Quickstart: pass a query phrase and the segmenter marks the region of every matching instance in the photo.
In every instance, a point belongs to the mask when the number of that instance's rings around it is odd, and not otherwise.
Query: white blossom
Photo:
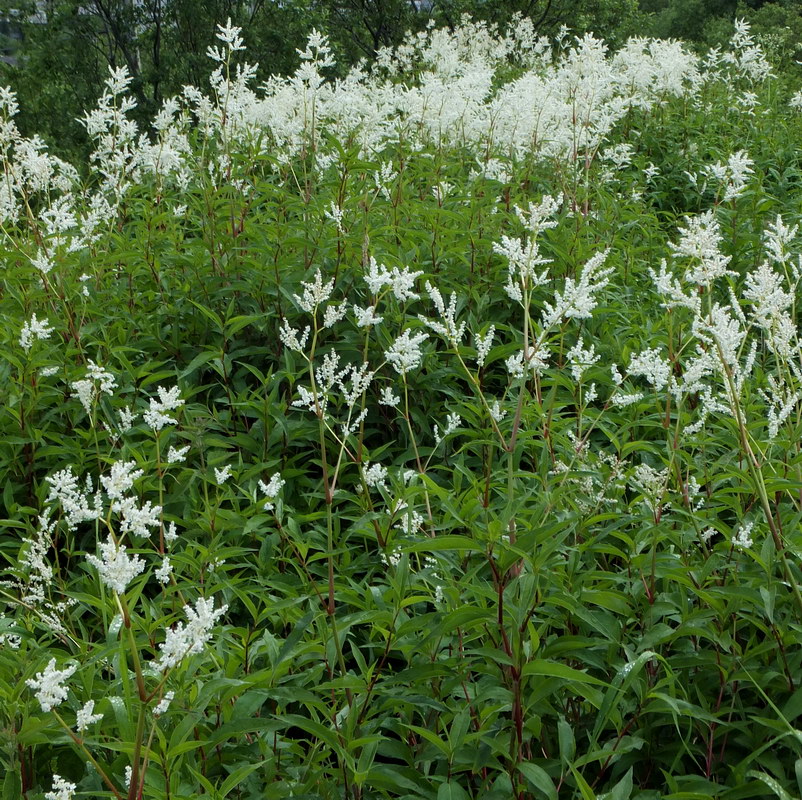
[[[377,325],[383,321],[383,317],[375,315],[375,306],[369,306],[366,308],[362,308],[356,305],[353,305],[353,311],[356,318],[356,323],[358,327],[367,327],[371,325]]]
[[[387,468],[382,465],[377,463],[372,465],[367,461],[363,466],[363,471],[365,483],[368,487],[387,490]]]
[[[669,244],[675,255],[691,259],[693,265],[687,269],[684,278],[685,282],[701,285],[710,285],[719,277],[736,274],[726,269],[732,257],[723,255],[720,251],[722,239],[719,223],[711,210],[689,218],[686,227],[679,229],[680,239],[679,244]]]
[[[27,353],[30,349],[34,340],[45,340],[49,338],[54,329],[48,325],[48,319],[38,320],[34,313],[30,320],[24,324],[20,335],[19,344]]]
[[[163,697],[153,709],[153,716],[157,718],[165,713],[168,709],[176,693],[172,690],[165,693]]]
[[[35,696],[44,712],[48,712],[65,700],[69,689],[63,684],[76,672],[77,666],[70,666],[62,670],[56,670],[56,659],[52,657],[44,671],[36,674],[35,678],[26,680],[26,685],[30,688],[35,690]]]
[[[126,406],[118,411],[120,422],[120,428],[121,432],[126,432],[131,428],[135,419],[137,418],[138,414],[133,413],[129,406]]]
[[[183,610],[186,617],[186,625],[182,620],[173,628],[167,630],[165,640],[159,647],[160,653],[159,657],[154,664],[155,669],[162,673],[177,666],[187,655],[199,653],[211,638],[211,630],[217,621],[227,610],[228,606],[224,605],[218,609],[214,609],[214,598],[198,598],[194,609],[189,605],[185,605]]]
[[[132,488],[135,481],[144,474],[143,470],[136,468],[136,462],[132,461],[128,462],[116,461],[111,468],[111,474],[108,476],[101,476],[100,481],[106,491],[109,498],[113,500],[120,500],[124,497],[125,492]]]
[[[477,365],[480,369],[483,367],[491,347],[495,332],[495,326],[491,325],[485,335],[475,334],[474,337],[475,347],[477,351]]]
[[[164,426],[170,424],[175,424],[176,420],[165,412],[175,411],[186,403],[179,395],[179,387],[175,386],[168,390],[161,386],[156,389],[160,399],[151,398],[149,402],[149,410],[143,413],[143,418],[148,427],[155,432],[161,431]]]
[[[632,357],[627,372],[632,376],[643,376],[657,391],[661,391],[668,383],[670,375],[670,364],[662,358],[658,348],[647,349]]]
[[[167,462],[169,464],[181,463],[186,460],[186,456],[191,446],[188,445],[180,448],[176,448],[172,446],[168,449]]]
[[[592,343],[589,349],[584,349],[583,338],[581,336],[578,341],[567,353],[566,357],[570,364],[572,376],[576,382],[580,382],[586,369],[599,361],[600,355],[595,353],[595,347]]]
[[[53,774],[53,782],[52,791],[46,792],[44,796],[45,800],[72,800],[77,789],[77,785],[62,778],[57,774]]]
[[[280,340],[288,349],[299,352],[303,352],[311,330],[308,325],[299,337],[299,332],[292,328],[285,317],[282,323],[279,333]]]
[[[77,713],[76,720],[76,728],[77,732],[82,733],[91,725],[103,719],[103,713],[94,714],[94,700],[89,700],[84,705]]]
[[[748,549],[753,545],[753,541],[751,537],[751,533],[755,523],[749,522],[740,524],[733,535],[732,540],[732,545],[740,549]]]
[[[173,570],[172,565],[168,556],[164,556],[160,567],[154,571],[154,575],[161,584],[166,584],[170,581],[170,576]]]
[[[610,401],[613,406],[624,407],[635,404],[643,399],[644,395],[640,392],[624,394],[616,394],[611,397]]]
[[[274,509],[274,501],[285,484],[279,473],[275,473],[266,484],[260,479],[258,483],[259,488],[268,499],[264,506],[264,510],[271,511]]]
[[[302,310],[308,313],[314,313],[318,307],[328,300],[332,292],[334,285],[334,278],[324,284],[320,270],[317,269],[313,282],[300,282],[304,289],[302,297],[296,294],[293,295],[296,302]]]
[[[162,507],[152,505],[151,501],[146,501],[142,506],[138,506],[135,497],[124,497],[111,503],[111,511],[121,514],[120,529],[122,533],[130,533],[143,538],[150,538],[151,532],[148,528],[160,527]]]
[[[408,267],[406,265],[401,271],[397,267],[393,268],[388,277],[388,282],[393,293],[400,302],[404,302],[410,300],[418,299],[419,295],[412,290],[414,286],[414,282],[424,271],[410,272]]]
[[[231,465],[225,465],[222,469],[214,468],[214,473],[217,484],[222,486],[231,476]]]
[[[86,556],[87,561],[98,570],[102,583],[119,594],[124,594],[129,583],[145,569],[145,562],[137,556],[131,557],[126,554],[126,546],[116,544],[110,536],[106,541],[100,544],[100,558],[91,554]]]
[[[446,426],[441,435],[437,424],[433,424],[433,434],[437,445],[454,432],[461,425],[461,418],[459,414],[453,413],[449,413],[446,422]]]
[[[383,387],[380,393],[379,400],[379,404],[395,407],[400,403],[400,396],[394,394],[390,387]]]
[[[402,335],[398,337],[389,350],[384,353],[385,358],[399,374],[407,374],[421,365],[423,356],[420,346],[429,337],[425,332],[412,335],[412,331],[408,328]]]

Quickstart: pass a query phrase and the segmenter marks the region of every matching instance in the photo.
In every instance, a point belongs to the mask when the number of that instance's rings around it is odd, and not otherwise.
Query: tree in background
[[[39,133],[55,151],[63,155],[83,151],[86,143],[77,118],[94,105],[110,67],[127,66],[133,79],[131,90],[138,104],[136,116],[143,123],[151,118],[163,99],[179,92],[185,84],[203,85],[210,73],[206,48],[215,42],[216,24],[229,18],[246,30],[249,60],[259,62],[262,75],[287,72],[298,64],[295,48],[302,45],[311,27],[323,25],[324,15],[305,0],[283,3],[270,0],[43,0],[0,0],[0,13],[11,33],[21,37],[15,48],[12,34],[7,61],[0,71],[0,82],[10,85],[18,94],[21,110],[18,121],[24,133]]]

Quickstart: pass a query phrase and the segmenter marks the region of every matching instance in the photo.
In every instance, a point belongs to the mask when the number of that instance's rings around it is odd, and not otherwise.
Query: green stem
[[[89,751],[81,738],[72,731],[57,711],[53,710],[54,715],[58,721],[82,752],[98,773],[104,782],[118,800],[122,800],[122,796],[107,774]]]

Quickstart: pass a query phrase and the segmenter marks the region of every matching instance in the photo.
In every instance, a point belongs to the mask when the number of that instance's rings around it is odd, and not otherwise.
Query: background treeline
[[[132,90],[139,106],[136,115],[144,124],[165,98],[178,93],[185,84],[202,85],[208,73],[207,47],[214,42],[216,24],[229,18],[244,29],[249,61],[258,62],[261,77],[291,72],[298,64],[297,50],[313,27],[328,34],[337,54],[340,71],[362,58],[371,58],[381,47],[398,44],[407,30],[421,30],[431,23],[453,27],[464,13],[503,26],[517,13],[530,17],[541,34],[554,35],[563,25],[576,33],[592,31],[614,45],[632,35],[681,38],[705,48],[728,40],[735,16],[747,18],[779,72],[798,70],[798,43],[802,41],[802,2],[798,0],[525,0],[207,0],[0,0],[0,83],[15,89],[22,109],[17,123],[25,135],[39,134],[53,151],[69,158],[86,154],[84,131],[76,119],[95,104],[110,66],[127,66],[134,79]]]

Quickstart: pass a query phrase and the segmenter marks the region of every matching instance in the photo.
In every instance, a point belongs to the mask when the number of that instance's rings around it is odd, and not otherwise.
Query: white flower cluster
[[[632,376],[643,376],[654,387],[656,391],[660,391],[668,385],[670,374],[670,365],[661,355],[660,350],[656,348],[647,349],[632,357],[628,369],[628,374]]]
[[[214,468],[215,479],[218,485],[224,485],[227,480],[231,477],[231,465],[225,465],[222,469]]]
[[[679,244],[669,244],[676,256],[687,257],[692,261],[692,265],[685,273],[684,280],[689,283],[709,286],[717,279],[726,275],[735,275],[726,268],[732,258],[719,252],[722,239],[719,223],[711,210],[700,215],[689,218],[686,228],[679,228],[680,238]]]
[[[111,474],[107,476],[101,476],[100,481],[106,491],[107,496],[112,500],[122,500],[124,493],[133,487],[135,481],[144,474],[143,470],[137,469],[134,461],[126,462],[118,461],[111,465]]]
[[[165,693],[163,697],[153,709],[153,716],[157,718],[163,715],[168,709],[176,693],[172,690]]]
[[[57,774],[53,774],[53,786],[51,791],[46,792],[44,796],[45,800],[72,800],[77,789],[77,785],[64,779]]]
[[[607,249],[591,257],[585,265],[578,281],[571,278],[567,278],[562,292],[555,292],[554,304],[545,303],[542,323],[543,329],[548,329],[560,322],[563,318],[586,319],[590,318],[597,303],[596,295],[607,286],[614,267],[603,267],[609,253]]]
[[[199,653],[211,638],[211,631],[217,620],[226,613],[228,606],[224,605],[217,609],[214,608],[214,598],[198,598],[194,608],[186,604],[183,609],[186,617],[186,625],[182,620],[173,628],[167,630],[165,641],[160,647],[160,656],[154,664],[155,669],[162,673],[179,665],[182,660],[190,655]]]
[[[740,549],[749,549],[753,544],[753,540],[750,536],[754,526],[753,522],[741,523],[734,533],[732,539],[732,545]]]
[[[92,487],[91,480],[87,477],[84,490],[79,489],[77,476],[72,472],[72,466],[45,478],[50,487],[50,491],[47,498],[48,503],[56,501],[60,503],[67,524],[70,530],[74,530],[81,522],[97,520],[102,513],[102,502],[100,494],[95,494],[93,501],[94,507],[90,508],[88,497],[92,494]]]
[[[419,320],[424,324],[449,341],[454,347],[458,347],[463,336],[466,326],[466,322],[456,323],[456,311],[457,299],[456,294],[452,292],[447,308],[439,290],[427,281],[425,285],[426,290],[434,304],[442,321],[440,322],[431,320],[422,315],[418,315]]]
[[[462,422],[460,415],[452,412],[448,414],[445,429],[440,434],[439,426],[436,424],[433,425],[433,434],[437,445],[438,445],[451,434],[455,432]]]
[[[410,328],[397,337],[391,348],[384,353],[386,361],[391,364],[398,374],[405,375],[419,367],[422,363],[423,355],[420,345],[430,337],[425,333],[413,334]]]
[[[584,373],[587,369],[599,361],[600,355],[595,352],[595,347],[592,343],[589,349],[584,349],[583,337],[580,337],[577,343],[567,352],[566,357],[570,365],[572,377],[577,382],[581,381]]]
[[[747,185],[749,178],[754,172],[752,168],[754,164],[745,151],[739,151],[730,155],[726,163],[717,162],[704,168],[704,173],[718,185],[720,192],[723,187],[722,200],[726,202],[736,199],[742,195]]]
[[[89,700],[84,705],[77,713],[76,718],[76,728],[77,732],[81,733],[85,731],[93,724],[102,720],[104,715],[101,713],[94,713],[94,700]]]
[[[88,360],[87,374],[85,378],[71,383],[70,386],[82,404],[87,413],[91,413],[92,406],[99,393],[113,395],[113,391],[116,387],[116,380],[112,374],[96,364],[92,360]]]
[[[100,544],[100,558],[91,554],[85,556],[88,562],[97,569],[102,583],[118,594],[124,594],[129,583],[145,569],[145,562],[137,556],[132,557],[127,555],[125,546],[117,544],[110,536],[106,541]]]
[[[167,414],[183,406],[185,402],[179,395],[179,389],[177,385],[168,390],[160,385],[157,390],[160,399],[150,398],[148,411],[143,413],[143,418],[148,427],[155,432],[160,432],[165,425],[177,423],[175,419]]]
[[[372,255],[369,260],[369,266],[364,278],[369,290],[373,296],[379,296],[385,288],[388,288],[399,302],[405,302],[411,300],[419,299],[419,295],[413,291],[415,280],[424,273],[421,271],[411,272],[407,265],[401,270],[396,266],[390,271],[383,265],[378,264]]]
[[[631,481],[633,488],[639,492],[647,505],[655,515],[660,513],[667,507],[660,502],[666,490],[668,475],[668,468],[657,470],[646,464],[641,463],[635,467]]]
[[[35,678],[26,680],[26,685],[35,691],[35,696],[44,712],[48,712],[63,702],[67,697],[68,689],[64,684],[76,672],[77,666],[70,666],[62,670],[56,669],[56,658],[51,658],[45,670],[36,674]]]
[[[363,473],[365,484],[369,487],[379,489],[388,490],[387,483],[388,472],[386,467],[377,463],[372,465],[366,461],[363,466]]]
[[[274,502],[286,482],[282,479],[279,473],[275,473],[270,479],[266,485],[261,479],[258,483],[259,488],[268,500],[264,504],[264,509],[271,512],[274,508]]]
[[[42,320],[38,320],[36,314],[33,314],[30,320],[24,324],[20,335],[19,344],[27,353],[31,348],[34,340],[47,340],[53,332],[53,328],[49,326],[47,319]]]

